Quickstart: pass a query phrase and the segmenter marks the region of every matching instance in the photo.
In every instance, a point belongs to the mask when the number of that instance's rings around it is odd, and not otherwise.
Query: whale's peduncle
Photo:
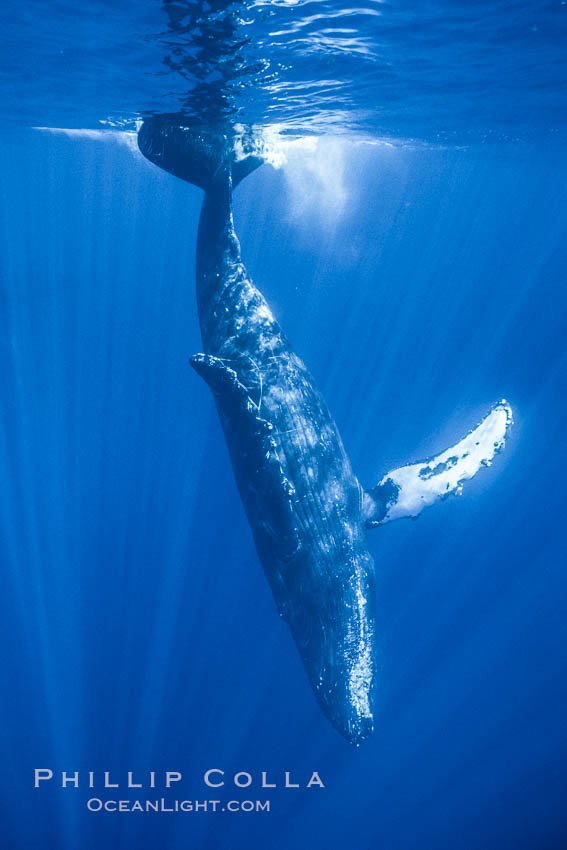
[[[196,258],[196,293],[199,315],[207,315],[211,300],[222,284],[227,268],[233,269],[241,263],[240,244],[235,232],[232,207],[232,194],[233,182],[230,162],[225,162],[218,170],[204,196],[199,221]]]
[[[241,260],[240,245],[234,229],[232,209],[232,191],[243,179],[263,163],[263,159],[253,153],[241,153],[237,155],[234,135],[230,132],[207,132],[180,125],[165,117],[151,117],[145,119],[138,135],[138,145],[143,155],[164,170],[202,189],[205,193],[199,223],[196,259],[196,295],[204,346],[209,353],[216,353],[211,327],[216,326],[216,322],[210,322],[216,311],[216,303],[227,286],[238,292],[239,285],[246,282],[247,276]]]

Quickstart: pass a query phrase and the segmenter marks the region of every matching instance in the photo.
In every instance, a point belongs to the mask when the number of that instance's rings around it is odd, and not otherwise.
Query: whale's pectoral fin
[[[500,401],[478,426],[457,444],[438,455],[425,461],[404,466],[387,474],[375,488],[365,491],[363,498],[363,513],[367,528],[373,528],[400,517],[416,517],[426,507],[451,494],[460,494],[463,482],[473,477],[482,467],[489,466],[496,453],[502,449],[512,420],[512,410],[506,401]]]

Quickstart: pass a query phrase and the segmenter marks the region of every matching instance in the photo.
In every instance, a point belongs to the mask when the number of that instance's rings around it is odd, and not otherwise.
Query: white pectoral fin
[[[483,467],[490,465],[495,455],[503,448],[509,428],[512,423],[512,411],[510,405],[504,400],[494,406],[491,411],[476,428],[455,445],[436,456],[425,461],[404,466],[387,474],[376,487],[364,492],[363,509],[367,527],[372,528],[398,518],[418,516],[424,508],[449,495],[461,493],[463,482],[471,478]]]

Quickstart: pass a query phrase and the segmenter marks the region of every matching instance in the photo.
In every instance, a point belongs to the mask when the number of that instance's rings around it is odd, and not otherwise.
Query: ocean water
[[[331,2],[232,4],[99,2],[25,2],[4,11],[0,87],[3,97],[0,184],[0,339],[3,415],[0,430],[1,801],[0,846],[9,850],[239,849],[554,850],[567,846],[567,593],[564,486],[567,376],[566,7],[562,2],[373,3],[354,9]],[[199,126],[252,125],[273,159],[245,180],[235,193],[235,220],[246,265],[327,398],[357,475],[369,487],[395,466],[432,455],[461,438],[502,397],[509,399],[516,419],[504,452],[456,497],[370,534],[377,575],[379,694],[373,737],[355,750],[328,724],[313,696],[288,629],[278,616],[255,551],[209,391],[187,362],[201,348],[194,294],[196,231],[202,192],[149,164],[135,148],[136,120],[163,112]],[[85,807],[89,797],[271,800],[271,812],[95,813]],[[121,789],[87,788],[88,771],[109,772]],[[206,789],[201,776],[209,768],[226,770],[226,789]],[[317,770],[326,788],[283,788],[285,771],[302,787]],[[238,770],[254,775],[252,788],[237,789],[228,782]],[[80,771],[80,787],[61,789],[61,771]],[[35,768],[53,769],[55,779],[34,790]],[[163,771],[182,771],[183,783],[163,791]],[[134,792],[123,787],[129,770],[147,786]],[[157,771],[157,790],[147,788],[149,771]],[[277,789],[260,788],[262,770]]]

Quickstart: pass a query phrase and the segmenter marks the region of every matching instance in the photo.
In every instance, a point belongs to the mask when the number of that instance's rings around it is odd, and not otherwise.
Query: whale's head
[[[358,746],[373,732],[376,689],[375,601],[374,561],[366,550],[351,553],[338,569],[329,570],[327,581],[318,582],[317,593],[304,592],[304,605],[290,617],[290,625],[313,689],[324,712],[333,725],[349,743]]]

